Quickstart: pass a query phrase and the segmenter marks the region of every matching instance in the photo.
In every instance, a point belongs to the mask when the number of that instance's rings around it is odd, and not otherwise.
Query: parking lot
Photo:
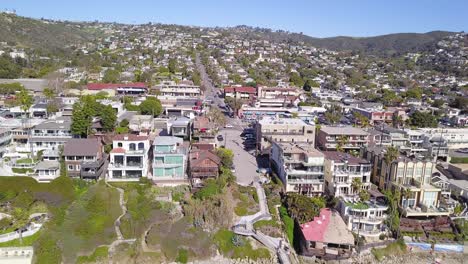
[[[245,150],[243,145],[243,141],[240,136],[242,130],[234,129],[223,129],[218,134],[223,136],[224,140],[220,142],[220,145],[232,150],[234,154],[233,162],[235,167],[235,174],[237,178],[237,182],[242,185],[249,185],[254,179],[257,174],[257,169],[258,167],[256,158]]]

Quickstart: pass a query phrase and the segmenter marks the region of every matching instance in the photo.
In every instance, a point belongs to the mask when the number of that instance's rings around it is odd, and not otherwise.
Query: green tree
[[[353,178],[351,185],[352,189],[353,189],[353,193],[358,194],[359,194],[362,189],[362,182],[360,178]]]
[[[53,89],[49,88],[44,88],[43,92],[44,96],[48,99],[46,100],[51,100],[55,98],[55,91]]]
[[[99,112],[98,111],[98,115],[101,119],[102,129],[106,132],[110,132],[114,130],[117,119],[116,113],[112,107],[113,106],[107,105],[106,106],[102,106]]]
[[[431,114],[432,113],[428,113],[417,111],[415,111],[410,117],[410,125],[417,127],[437,127],[438,124],[437,117]]]
[[[326,200],[322,197],[313,197],[313,198],[303,195],[295,193],[291,193],[286,196],[285,203],[289,213],[292,217],[297,219],[300,223],[304,223],[310,221],[315,217],[319,215],[321,209],[326,206]]]
[[[421,99],[422,97],[422,93],[423,93],[422,89],[417,87],[418,88],[413,88],[408,90],[405,94],[407,98]]]
[[[174,74],[177,70],[177,63],[176,59],[172,58],[171,58],[168,63],[168,69],[170,73]]]
[[[337,141],[337,145],[336,147],[337,151],[342,152],[344,152],[344,146],[345,146],[349,143],[349,139],[348,136],[344,135],[340,135],[342,136],[339,136],[337,140],[338,142]]]
[[[222,165],[228,168],[232,167],[234,154],[232,150],[225,148],[217,148],[216,151],[217,156],[221,159],[221,161]]]
[[[21,89],[17,96],[17,99],[21,108],[28,118],[29,116],[29,110],[31,106],[32,106],[34,102],[33,98],[28,92],[26,89]]]
[[[72,134],[77,135],[81,137],[87,137],[89,130],[91,126],[91,116],[87,116],[85,112],[81,103],[79,102],[78,102],[74,104],[72,112],[72,119],[71,130]]]
[[[16,63],[15,63],[14,59],[13,59],[5,53],[5,54],[1,55],[0,58],[0,78],[11,79],[19,78],[21,76],[21,72],[22,70],[20,65]]]
[[[297,72],[291,72],[289,81],[295,85],[295,86],[299,87],[303,87],[305,83],[303,79],[301,77]]]
[[[308,79],[307,79],[304,84],[303,86],[303,90],[307,91],[311,91],[311,88],[314,87],[321,87],[319,86],[321,85],[316,82],[312,80]]]
[[[140,113],[146,115],[152,115],[155,117],[159,116],[160,115],[162,111],[162,107],[160,101],[155,97],[147,97],[139,106]]]
[[[110,69],[108,69],[105,73],[103,79],[101,80],[105,83],[117,83],[119,81],[120,77],[120,72],[116,70]]]
[[[102,91],[98,92],[95,96],[96,99],[99,100],[105,99],[110,95],[105,91]]]
[[[226,124],[226,118],[224,114],[218,107],[214,106],[215,107],[212,107],[208,113],[208,116],[210,120],[220,127],[224,127]]]

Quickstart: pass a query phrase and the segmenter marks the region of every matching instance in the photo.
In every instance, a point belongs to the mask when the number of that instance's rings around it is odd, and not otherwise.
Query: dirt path
[[[135,243],[136,239],[137,238],[128,239],[124,239],[124,238],[120,229],[120,221],[123,216],[127,213],[127,209],[125,204],[124,195],[124,190],[120,188],[113,186],[106,181],[106,185],[111,188],[116,189],[119,193],[119,204],[122,210],[122,214],[115,220],[114,225],[115,230],[117,238],[116,240],[111,243],[108,247],[110,248],[108,249],[109,255],[109,263],[112,263],[112,255],[113,255],[115,251],[117,246],[124,243],[131,244]]]

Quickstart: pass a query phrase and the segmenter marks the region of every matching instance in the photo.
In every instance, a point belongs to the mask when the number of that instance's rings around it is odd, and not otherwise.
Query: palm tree
[[[403,190],[402,188],[401,195],[401,196],[405,198],[406,202],[406,206],[404,207],[408,207],[408,200],[410,197],[412,193],[410,189],[404,188]]]
[[[386,153],[384,155],[384,160],[386,164],[386,169],[385,180],[386,182],[390,179],[388,179],[390,171],[389,172],[392,163],[397,159],[399,155],[399,151],[396,147],[392,146],[390,146],[386,149]]]
[[[21,108],[26,115],[28,118],[29,116],[28,112],[33,103],[33,98],[28,92],[26,89],[21,89],[17,97],[18,100],[21,107]]]
[[[342,152],[344,152],[344,147],[349,141],[347,136],[339,136],[338,139],[337,148],[336,146],[337,151]]]
[[[55,91],[53,89],[49,88],[44,88],[43,93],[45,97],[46,97],[48,101],[54,98],[55,96]]]
[[[353,190],[353,192],[354,194],[359,193],[362,187],[362,182],[360,178],[354,178],[352,181],[351,186]]]

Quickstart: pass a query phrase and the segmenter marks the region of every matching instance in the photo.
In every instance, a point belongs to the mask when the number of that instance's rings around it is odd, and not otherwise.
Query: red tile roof
[[[239,92],[255,94],[257,93],[257,88],[253,87],[225,87],[224,90],[226,92],[234,92],[232,91]]]
[[[114,148],[116,149],[112,149],[111,153],[125,153],[126,152],[125,149],[121,148]]]
[[[139,141],[148,140],[149,137],[147,136],[142,136],[131,134],[119,134],[114,136],[113,140],[122,141]]]
[[[314,217],[314,220],[310,222],[300,225],[304,236],[307,241],[325,241],[324,237],[327,230],[327,228],[330,222],[331,215],[331,211],[327,208],[323,208],[322,210],[321,208],[320,214],[318,217]]]
[[[147,86],[146,84],[141,82],[136,82],[138,83],[117,84],[107,83],[91,83],[87,84],[87,89],[89,90],[93,90],[112,89],[116,89],[122,87],[126,87],[143,88],[147,88]]]

